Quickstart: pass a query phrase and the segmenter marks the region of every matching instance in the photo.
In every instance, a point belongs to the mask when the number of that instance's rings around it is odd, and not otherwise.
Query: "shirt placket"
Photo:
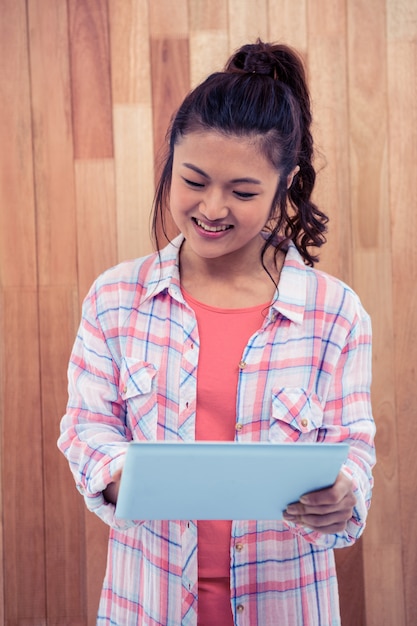
[[[247,521],[233,521],[231,535],[231,587],[232,609],[236,626],[256,626],[253,615],[250,615],[250,608],[247,601],[242,596],[242,592],[249,584],[249,563],[251,559],[249,555],[250,546],[248,541],[247,526]],[[252,410],[247,410],[247,404],[241,396],[243,394],[253,397],[257,390],[248,385],[247,378],[250,374],[253,358],[257,361],[261,359],[268,333],[268,326],[276,320],[276,313],[271,309],[262,328],[252,336],[243,353],[241,361],[238,363],[239,373],[236,408],[235,441],[256,440],[252,429],[248,428],[253,417]],[[257,377],[257,384],[265,385],[266,379]]]
[[[198,350],[199,342],[197,325],[195,317],[184,305],[182,322],[183,336],[183,350],[181,364],[179,398],[179,421],[178,432],[181,439],[185,441],[193,441],[195,437],[196,406]],[[195,521],[181,521],[182,537],[182,607],[181,626],[196,626],[197,622],[198,569],[197,552],[197,527]],[[186,486],[186,476],[183,482]]]

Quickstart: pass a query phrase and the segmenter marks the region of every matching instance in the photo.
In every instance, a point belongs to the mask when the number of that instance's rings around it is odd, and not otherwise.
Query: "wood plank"
[[[352,279],[352,250],[350,215],[349,143],[347,91],[346,24],[346,8],[344,3],[329,3],[325,0],[309,0],[307,6],[308,48],[307,65],[313,108],[313,131],[316,153],[315,166],[318,173],[314,198],[317,204],[330,218],[328,241],[320,253],[320,269],[326,270],[349,283]]]
[[[32,105],[34,142],[36,206],[39,284],[69,285],[77,285],[76,257],[75,185],[74,181],[72,128],[67,7],[65,3],[53,3],[49,0],[41,0],[35,3],[28,3],[29,39],[31,66]]]
[[[153,249],[150,233],[150,218],[154,192],[153,142],[152,127],[152,111],[150,105],[115,105],[114,110],[114,125],[117,225],[117,245],[119,261],[148,254]]]
[[[268,17],[268,4],[267,0],[252,0],[249,2],[241,2],[241,0],[228,0],[229,43],[232,52],[244,44],[255,42],[258,37],[267,42],[269,36]]]
[[[153,121],[155,154],[158,159],[165,144],[165,137],[172,116],[184,98],[190,87],[189,68],[189,54],[188,39],[178,38],[170,38],[156,39],[152,36],[151,46],[152,87]]]
[[[75,168],[77,216],[79,291],[80,299],[83,300],[91,284],[99,274],[117,262],[117,233],[115,203],[115,188],[114,163],[112,159],[103,159],[105,160],[76,161]]]
[[[398,438],[400,454],[399,461],[399,479],[401,502],[401,536],[403,548],[403,571],[406,611],[405,624],[417,623],[417,602],[415,594],[415,584],[417,568],[417,549],[414,530],[417,523],[417,513],[410,494],[414,493],[417,476],[417,460],[412,443],[416,435],[415,408],[417,397],[417,379],[414,364],[417,357],[416,328],[416,296],[417,258],[411,234],[416,231],[417,223],[414,207],[417,196],[417,182],[414,169],[408,165],[416,162],[417,148],[412,129],[416,128],[417,118],[416,98],[417,48],[417,6],[413,0],[405,0],[400,3],[391,1],[387,5],[388,73],[388,89],[390,119],[389,128],[389,144],[390,200],[392,228],[393,286],[395,342],[395,377],[396,385]]]
[[[222,0],[198,0],[189,3],[188,9],[189,13],[189,32],[197,31],[220,31],[228,28],[228,10],[227,3]],[[210,54],[210,50],[206,50],[206,54]]]
[[[415,416],[415,408],[417,400],[417,380],[415,364],[417,357],[417,317],[416,313],[417,301],[416,295],[417,259],[413,237],[417,227],[415,208],[417,196],[417,182],[415,170],[412,164],[416,162],[417,150],[414,130],[417,122],[416,91],[417,55],[416,8],[413,2],[403,2],[396,13],[395,7],[391,7],[388,17],[388,77],[390,122],[389,126],[390,166],[390,200],[392,228],[393,284],[395,343],[395,383],[397,402],[397,421],[400,456],[399,461],[399,479],[401,502],[401,534],[403,546],[403,574],[406,604],[406,624],[417,624],[417,602],[415,594],[415,584],[417,568],[417,547],[415,537],[417,514],[413,496],[417,479],[417,458],[413,445],[417,432]]]
[[[70,286],[62,287],[42,287],[39,294],[41,368],[43,452],[43,465],[45,492],[45,524],[47,603],[48,624],[86,624],[86,612],[84,516],[84,502],[77,490],[66,460],[56,446],[60,418],[64,414],[67,401],[67,366],[78,323],[78,295],[76,290]]]
[[[385,559],[385,565],[390,567],[390,570],[379,569],[380,557],[380,546],[373,545],[368,542],[364,542],[363,547],[365,578],[366,602],[366,626],[395,626],[404,624],[408,626],[412,626],[416,623],[415,620],[408,620],[405,614],[403,605],[401,606],[402,598],[393,603],[389,602],[390,596],[384,598],[384,591],[387,586],[387,578],[390,579],[390,571],[397,572],[401,569],[402,565],[401,555],[396,542],[392,543],[389,539],[384,546]],[[377,607],[378,600],[383,610]],[[372,587],[369,586],[369,582],[372,578]],[[377,588],[381,590],[377,594]],[[388,531],[393,534],[392,529]],[[375,607],[375,613],[372,612]]]
[[[108,158],[113,157],[111,83],[110,78],[110,49],[109,44],[107,3],[99,0],[68,0],[70,32],[71,74],[75,156],[79,159]]]
[[[0,117],[0,135],[1,139],[0,162],[1,181],[0,190],[0,273],[0,284],[6,286],[28,286],[36,284],[34,197],[31,116],[30,107],[30,86],[27,43],[26,3],[22,0],[5,0],[1,5],[0,36],[1,112]]]
[[[12,626],[25,622],[29,625],[44,624],[46,615],[44,513],[43,482],[41,463],[42,453],[42,429],[40,387],[37,290],[36,285],[30,288],[8,288],[2,290],[0,305],[0,368],[3,379],[1,404],[3,418],[1,428],[3,483],[3,520],[5,552],[3,556],[5,607],[5,626]]]
[[[147,0],[109,0],[109,13],[111,56],[111,72],[113,104],[145,104],[150,105],[151,101],[150,67],[149,48],[149,13]]]
[[[205,1],[199,2],[192,2],[189,6],[189,13],[190,29],[189,33],[190,45],[190,76],[191,86],[195,86],[213,72],[222,70],[229,56],[228,23],[227,5],[223,0]]]
[[[4,517],[3,494],[5,482],[3,478],[2,463],[0,463],[0,559],[2,564],[0,568],[0,624],[5,624],[5,591],[4,568],[4,557],[5,553],[4,536],[4,525],[3,521]],[[5,420],[5,411],[4,402],[0,399],[0,437],[1,453],[3,456],[3,436],[2,425]],[[3,376],[0,376],[0,398],[4,398],[5,394]],[[3,370],[3,356],[1,344],[0,345],[0,374]],[[0,288],[0,305],[2,305],[2,296],[3,292]],[[0,312],[0,329],[2,324],[1,313],[1,309]]]
[[[172,39],[183,38],[187,38],[189,29],[188,18],[188,4],[187,0],[176,0],[176,3],[171,0],[157,0],[157,2],[149,1],[149,29],[152,38],[157,39],[174,38]]]
[[[159,176],[160,168],[166,149],[165,140],[167,131],[172,116],[181,103],[190,87],[189,70],[189,52],[188,39],[170,37],[165,39],[151,39],[152,94],[153,110],[153,138],[156,165],[155,178]],[[178,232],[169,215],[167,215],[167,230],[169,240]],[[160,235],[161,246],[166,242],[165,237],[161,234],[161,225],[157,225]]]
[[[307,52],[307,0],[298,0],[295,2],[292,0],[276,0],[268,4],[268,40],[274,42],[283,43],[296,48],[299,53],[305,56]]]
[[[389,189],[387,131],[388,127],[385,24],[385,0],[380,0],[379,6],[371,5],[365,0],[356,0],[348,4],[348,35],[350,147],[351,209],[353,232],[353,285],[371,316],[373,325],[373,339],[374,371],[372,392],[374,415],[378,430],[376,440],[378,463],[374,471],[375,485],[371,511],[363,541],[365,548],[363,553],[366,595],[366,625],[390,624],[393,617],[396,625],[404,626],[404,592],[402,574],[401,537],[390,532],[398,523],[398,513],[400,509],[396,415],[395,380],[392,365],[394,357],[394,341],[391,280],[392,264],[387,244],[390,240]],[[384,572],[383,579],[375,576],[375,571]]]
[[[365,621],[364,600],[364,574],[362,566],[362,555],[363,547],[361,539],[351,547],[335,551],[338,578],[339,584],[340,606],[341,621],[343,626],[369,626]]]
[[[160,0],[149,3],[149,21],[151,64],[154,151],[155,157],[155,179],[159,177],[160,167],[164,158],[166,133],[172,116],[190,88],[190,71],[188,29],[188,2],[184,0],[173,3],[169,0]],[[177,233],[177,229],[167,214],[167,234],[169,240]],[[160,225],[158,225],[160,244],[164,245],[166,241]]]

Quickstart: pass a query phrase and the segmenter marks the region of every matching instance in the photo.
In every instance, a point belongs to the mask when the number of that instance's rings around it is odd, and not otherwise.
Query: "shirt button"
[[[239,362],[239,369],[244,369],[246,366],[247,365],[245,361],[244,362],[243,360]]]
[[[127,391],[127,387],[125,385],[122,390],[122,392],[124,395]]]
[[[301,420],[301,424],[303,428],[306,428],[307,427],[309,422],[308,423],[308,419],[304,418]]]
[[[238,423],[235,425],[235,429],[238,431],[242,430],[243,426],[241,423]]]
[[[238,552],[242,551],[244,546],[243,545],[242,543],[237,543],[235,547]]]
[[[244,606],[242,604],[238,604],[240,605],[237,605],[236,609],[238,613],[242,613],[244,610]]]

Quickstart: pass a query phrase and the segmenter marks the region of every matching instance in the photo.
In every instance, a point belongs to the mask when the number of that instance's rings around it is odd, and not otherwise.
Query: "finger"
[[[343,501],[344,498],[350,495],[356,499],[353,493],[353,487],[351,479],[342,472],[340,472],[333,486],[323,489],[305,494],[300,498],[300,502],[306,505],[313,506],[336,505]]]
[[[298,515],[309,514],[324,515],[343,510],[348,510],[352,511],[356,503],[356,499],[354,494],[347,494],[340,502],[336,502],[329,504],[304,504],[303,502],[293,503],[288,506],[286,510],[289,514]]]
[[[325,516],[317,515],[310,515],[306,514],[302,515],[294,516],[284,513],[284,519],[291,522],[300,524],[317,531],[324,533],[330,533],[343,532],[346,528],[347,523],[350,518],[349,513],[344,514],[340,513],[330,514]]]
[[[350,516],[352,515],[354,507],[356,503],[356,499],[353,494],[349,494],[339,502],[336,502],[332,504],[320,505],[308,505],[302,504],[303,508],[303,514],[324,515],[345,511],[350,512]]]

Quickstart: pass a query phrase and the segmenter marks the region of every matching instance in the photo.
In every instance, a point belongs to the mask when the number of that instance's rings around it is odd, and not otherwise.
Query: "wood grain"
[[[328,240],[320,255],[320,269],[324,269],[351,284],[352,280],[352,247],[350,215],[349,140],[349,130],[347,90],[346,23],[347,18],[345,4],[340,2],[330,4],[324,0],[308,2],[307,10],[308,28],[308,71],[313,110],[313,129],[316,151],[315,166],[318,173],[314,197],[317,203],[330,218]]]
[[[267,0],[254,0],[242,3],[240,0],[228,0],[229,41],[232,52],[242,45],[249,42],[254,42],[258,37],[265,41],[268,39],[268,4]]]
[[[71,73],[71,83],[74,135],[74,147],[75,157],[80,159],[97,158],[108,158],[113,156],[112,125],[112,109],[110,75],[110,55],[108,25],[107,2],[101,2],[97,0],[68,0],[70,33]]]
[[[187,39],[169,37],[161,39],[151,38],[152,93],[153,111],[153,136],[155,159],[155,178],[158,178],[166,150],[166,135],[171,119],[190,87],[189,70],[189,48]],[[166,232],[169,240],[178,231],[169,216],[167,215]],[[157,227],[159,238],[163,246],[166,241],[159,223]]]
[[[159,39],[151,38],[151,63],[153,80],[152,85],[153,121],[153,129],[155,152],[156,159],[160,158],[165,146],[165,138],[172,116],[184,98],[190,87],[189,70],[189,53],[188,40],[180,38],[163,38]]]
[[[81,302],[95,276],[118,261],[150,251],[149,214],[166,131],[172,115],[191,86],[222,67],[234,48],[259,36],[295,46],[306,60],[313,104],[318,176],[315,200],[331,217],[328,245],[323,248],[321,267],[354,286],[372,317],[374,336],[372,401],[378,430],[374,497],[364,537],[352,548],[336,552],[343,626],[410,626],[417,623],[415,584],[417,574],[416,509],[414,499],[417,472],[415,407],[417,403],[417,290],[417,256],[413,239],[417,228],[417,140],[417,3],[413,0],[297,0],[59,0],[2,0],[0,15],[0,445],[2,460],[0,502],[0,548],[4,560],[0,575],[0,624],[11,626],[87,626],[94,624],[105,565],[108,528],[87,510],[75,487],[66,462],[56,447],[60,418],[65,409],[67,360],[79,321]]]
[[[190,3],[189,12],[190,29],[189,33],[190,49],[190,77],[191,87],[195,86],[213,72],[222,70],[230,53],[229,44],[227,4],[220,0]]]
[[[414,2],[404,1],[395,8],[390,6],[387,19],[388,37],[388,81],[390,114],[389,135],[390,156],[389,167],[393,277],[394,326],[395,330],[394,359],[395,384],[397,404],[396,409],[396,420],[398,425],[400,508],[401,521],[400,538],[402,545],[406,624],[417,623],[417,602],[415,592],[415,582],[417,574],[417,546],[415,536],[417,517],[414,499],[417,471],[417,459],[413,445],[416,435],[415,409],[417,398],[417,377],[415,364],[417,357],[417,318],[416,314],[417,298],[416,288],[417,264],[414,241],[417,224],[414,199],[417,195],[417,182],[414,168],[411,164],[416,162],[417,152],[414,129],[417,122],[416,98],[417,94],[415,77],[417,70],[417,35],[415,31],[417,12]]]
[[[77,241],[79,278],[78,283],[80,300],[83,300],[95,278],[106,269],[114,265],[117,261],[117,227],[115,207],[115,196],[114,163],[112,158],[102,160],[92,160],[76,161],[75,166],[76,196],[77,210]]]
[[[188,0],[177,0],[175,3],[170,0],[157,0],[156,2],[148,1],[149,11],[149,29],[151,38],[156,39],[162,39],[171,38],[175,39],[188,37],[189,24],[188,19]]]
[[[111,49],[111,72],[112,98],[114,104],[151,104],[151,88],[149,42],[149,18],[148,3],[144,0],[109,0],[110,41]]]
[[[29,62],[27,50],[27,28],[26,3],[22,0],[5,0],[1,5],[0,36],[1,106],[0,123],[0,135],[1,139],[0,160],[1,185],[0,192],[0,284],[4,286],[18,286],[27,287],[35,284],[37,279],[36,256],[34,252],[35,235],[33,170]]]
[[[86,605],[85,571],[84,502],[77,490],[65,459],[56,446],[60,418],[64,414],[67,400],[66,390],[67,386],[66,366],[78,326],[78,295],[75,289],[54,286],[42,288],[39,293],[40,347],[43,444],[43,468],[45,491],[45,529],[46,563],[47,614],[51,623],[58,624],[63,623],[82,624],[85,617]]]
[[[75,200],[73,139],[69,59],[68,22],[66,4],[61,2],[55,4],[55,10],[51,10],[51,0],[42,0],[28,4],[28,13],[30,54],[34,165],[38,259],[38,276],[40,285],[76,285],[77,276],[76,261],[76,211]]]
[[[2,291],[0,336],[2,337],[0,363],[4,381],[2,403],[2,429],[3,525],[5,552],[3,559],[5,606],[5,625],[10,626],[27,620],[27,625],[41,623],[46,614],[44,512],[42,460],[43,437],[41,411],[39,346],[39,324],[36,285],[25,288],[7,288]]]
[[[154,192],[154,166],[152,124],[152,111],[150,105],[116,105],[114,109],[115,174],[116,178],[117,232],[117,255],[119,261],[145,255],[152,251],[150,231],[150,218]]]
[[[268,40],[287,44],[296,48],[300,54],[306,55],[308,46],[307,37],[307,0],[299,0],[295,2],[292,0],[277,0],[268,4]]]

